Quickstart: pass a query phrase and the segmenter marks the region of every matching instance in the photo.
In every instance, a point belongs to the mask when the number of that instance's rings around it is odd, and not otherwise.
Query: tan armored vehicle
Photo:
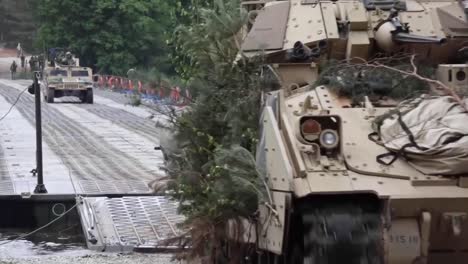
[[[265,168],[270,201],[260,207],[256,238],[257,247],[263,252],[256,263],[319,264],[365,264],[468,263],[468,116],[465,104],[448,92],[452,90],[462,94],[468,90],[468,41],[467,2],[435,0],[423,1],[408,0],[404,1],[371,0],[355,1],[290,0],[286,1],[243,1],[242,6],[249,11],[249,24],[242,47],[244,54],[253,56],[260,53],[266,55],[272,73],[281,83],[281,91],[270,93],[263,112],[261,150],[256,158]],[[437,71],[430,76],[435,80],[428,82],[430,90],[426,95],[409,97],[405,100],[376,95],[363,96],[355,103],[351,98],[336,92],[334,85],[378,73],[379,63],[372,59],[377,56],[401,56],[397,54],[406,54],[420,59],[420,65],[433,66]],[[352,76],[342,76],[343,70],[338,70],[330,75],[336,82],[317,82],[326,64],[333,59],[345,64],[351,70],[354,62],[363,70]],[[387,84],[369,84],[371,90]],[[375,62],[368,67],[363,64],[370,61]]]
[[[71,53],[67,52],[57,56],[53,56],[50,61],[48,61],[44,70],[42,88],[45,100],[49,103],[54,103],[54,98],[58,98],[66,96],[73,96],[77,97],[84,103],[93,104],[93,92],[92,69],[87,67],[79,67],[79,59],[72,56]]]

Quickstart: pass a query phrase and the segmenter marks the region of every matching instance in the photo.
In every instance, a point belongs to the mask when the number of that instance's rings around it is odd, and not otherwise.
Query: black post
[[[34,72],[34,83],[33,83],[35,95],[35,105],[36,127],[36,159],[38,180],[34,193],[47,193],[44,183],[43,178],[43,173],[42,150],[42,133],[41,110],[40,86],[38,82],[38,78],[39,72]]]

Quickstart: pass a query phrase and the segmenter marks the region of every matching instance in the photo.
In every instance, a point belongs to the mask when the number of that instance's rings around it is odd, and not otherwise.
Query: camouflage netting
[[[466,125],[468,118],[466,107],[467,101],[462,105],[450,96],[435,96],[423,95],[418,97],[401,102],[398,107],[376,118],[373,127],[380,137],[380,141],[390,153],[379,155],[376,160],[381,164],[389,165],[398,158],[404,158],[414,167],[421,172],[428,175],[466,175],[468,169],[466,165],[468,161],[468,129]],[[384,160],[383,157],[393,157],[390,161]]]
[[[316,85],[326,85],[340,96],[350,97],[355,102],[362,102],[364,96],[368,96],[372,98],[385,97],[389,97],[395,99],[401,99],[415,96],[427,92],[430,88],[427,82],[422,81],[412,76],[408,76],[395,71],[383,68],[376,68],[367,66],[363,64],[350,64],[333,61],[326,65],[320,75]],[[399,62],[388,65],[397,69],[408,71],[412,69],[409,62]],[[434,72],[434,68],[420,66],[418,73],[423,76],[431,76]]]

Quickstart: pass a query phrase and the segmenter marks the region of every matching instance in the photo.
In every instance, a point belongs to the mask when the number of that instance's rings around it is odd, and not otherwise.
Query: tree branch
[[[435,88],[442,91],[451,96],[466,110],[468,110],[462,98],[450,87],[438,80],[433,79],[423,76],[418,73],[418,69],[415,62],[416,55],[412,54],[409,59],[412,69],[409,71],[403,70],[383,63],[391,61],[404,59],[405,57],[399,55],[394,57],[378,58],[368,61],[362,58],[358,57],[351,58],[354,60],[362,61],[359,63],[353,63],[345,62],[346,67],[357,67],[372,68],[377,69],[379,68],[388,70],[399,73],[407,77],[413,77],[429,84],[435,85]]]

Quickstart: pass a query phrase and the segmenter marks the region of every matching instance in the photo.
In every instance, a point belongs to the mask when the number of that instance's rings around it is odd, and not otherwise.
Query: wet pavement
[[[94,104],[80,104],[76,98],[68,97],[59,100],[53,104],[42,103],[44,167],[44,173],[49,194],[74,194],[74,192],[85,194],[89,193],[87,187],[91,185],[115,185],[115,192],[119,193],[119,186],[123,186],[122,193],[140,193],[149,192],[145,184],[162,176],[162,153],[154,149],[159,143],[155,121],[147,117],[156,116],[151,110],[126,105],[96,94]],[[30,191],[34,188],[36,179],[30,172],[35,163],[34,97],[26,92],[21,93],[31,81],[16,81],[0,80],[0,113],[6,113],[19,97],[18,101],[7,117],[1,121],[0,135],[0,194],[17,194]]]

